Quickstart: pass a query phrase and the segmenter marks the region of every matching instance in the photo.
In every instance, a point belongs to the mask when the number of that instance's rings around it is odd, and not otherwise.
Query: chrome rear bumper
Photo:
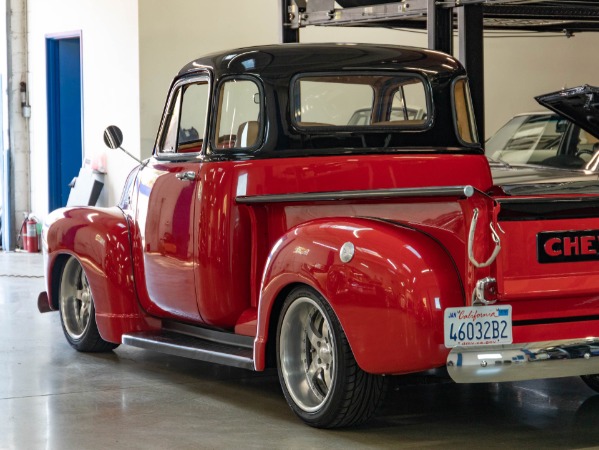
[[[519,344],[467,347],[456,347],[448,354],[447,365],[448,373],[456,383],[501,382],[595,374],[599,374],[599,338],[592,338]]]

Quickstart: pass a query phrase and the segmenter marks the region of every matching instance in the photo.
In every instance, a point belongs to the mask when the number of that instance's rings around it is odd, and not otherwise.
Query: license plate
[[[444,340],[446,348],[452,348],[458,346],[493,345],[496,344],[509,344],[513,342],[512,329],[512,308],[510,304],[506,306],[488,306],[468,307],[446,308],[444,315]]]

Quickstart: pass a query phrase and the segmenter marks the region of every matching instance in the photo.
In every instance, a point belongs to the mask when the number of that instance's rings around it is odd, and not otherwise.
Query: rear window
[[[293,85],[292,91],[294,118],[295,125],[301,128],[362,127],[378,128],[383,127],[427,128],[428,124],[430,99],[423,79],[413,74],[349,74],[339,75],[324,74],[297,77]]]

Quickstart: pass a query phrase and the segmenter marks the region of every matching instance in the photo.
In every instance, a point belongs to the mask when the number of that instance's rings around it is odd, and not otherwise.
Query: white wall
[[[143,158],[150,156],[168,88],[173,77],[184,64],[207,53],[231,48],[280,42],[280,2],[276,0],[230,1],[190,0],[29,0],[29,51],[32,154],[32,210],[42,217],[47,211],[47,141],[45,36],[51,34],[82,30],[83,64],[84,157],[91,157],[96,151],[103,151],[102,130],[111,123],[121,127],[125,135],[124,148]],[[599,47],[599,33],[581,33],[570,39],[564,37],[536,38],[489,38],[485,40],[485,60],[487,135],[491,134],[511,116],[520,112],[538,109],[532,96],[581,83],[599,84],[596,78],[599,68],[599,60],[589,56],[589,49]],[[427,43],[426,33],[368,28],[310,27],[300,31],[302,42],[378,42],[424,47]],[[108,171],[103,202],[110,205],[117,202],[125,177],[136,162],[119,152],[108,151],[107,160]]]
[[[137,15],[137,0],[29,0],[29,72],[30,102],[32,106],[31,127],[32,212],[42,217],[48,212],[48,185],[46,73],[45,41],[48,34],[59,34],[81,30],[83,99],[83,137],[84,159],[104,150],[103,131],[107,125],[118,124],[123,130],[125,137],[124,145],[130,152],[139,154],[140,129],[139,120],[139,65]],[[107,175],[102,202],[109,205],[117,204],[126,175],[137,163],[120,152],[109,151],[107,155]]]
[[[512,116],[517,113],[544,109],[534,100],[534,96],[559,90],[565,87],[573,87],[583,84],[599,85],[599,58],[595,57],[595,49],[599,48],[599,32],[580,33],[571,38],[563,36],[553,37],[544,37],[539,36],[524,38],[485,38],[485,94],[487,122],[487,136],[491,135]]]
[[[276,43],[280,42],[280,15],[279,2],[271,0],[233,1],[191,0],[140,0],[139,5],[140,63],[140,96],[142,156],[147,157],[151,154],[168,89],[172,79],[183,65],[196,58],[217,51],[246,46]]]

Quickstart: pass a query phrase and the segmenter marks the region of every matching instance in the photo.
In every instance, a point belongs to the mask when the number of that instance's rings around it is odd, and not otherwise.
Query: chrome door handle
[[[178,173],[176,174],[176,178],[183,181],[191,181],[195,180],[196,174],[194,171],[186,171],[184,172]]]

